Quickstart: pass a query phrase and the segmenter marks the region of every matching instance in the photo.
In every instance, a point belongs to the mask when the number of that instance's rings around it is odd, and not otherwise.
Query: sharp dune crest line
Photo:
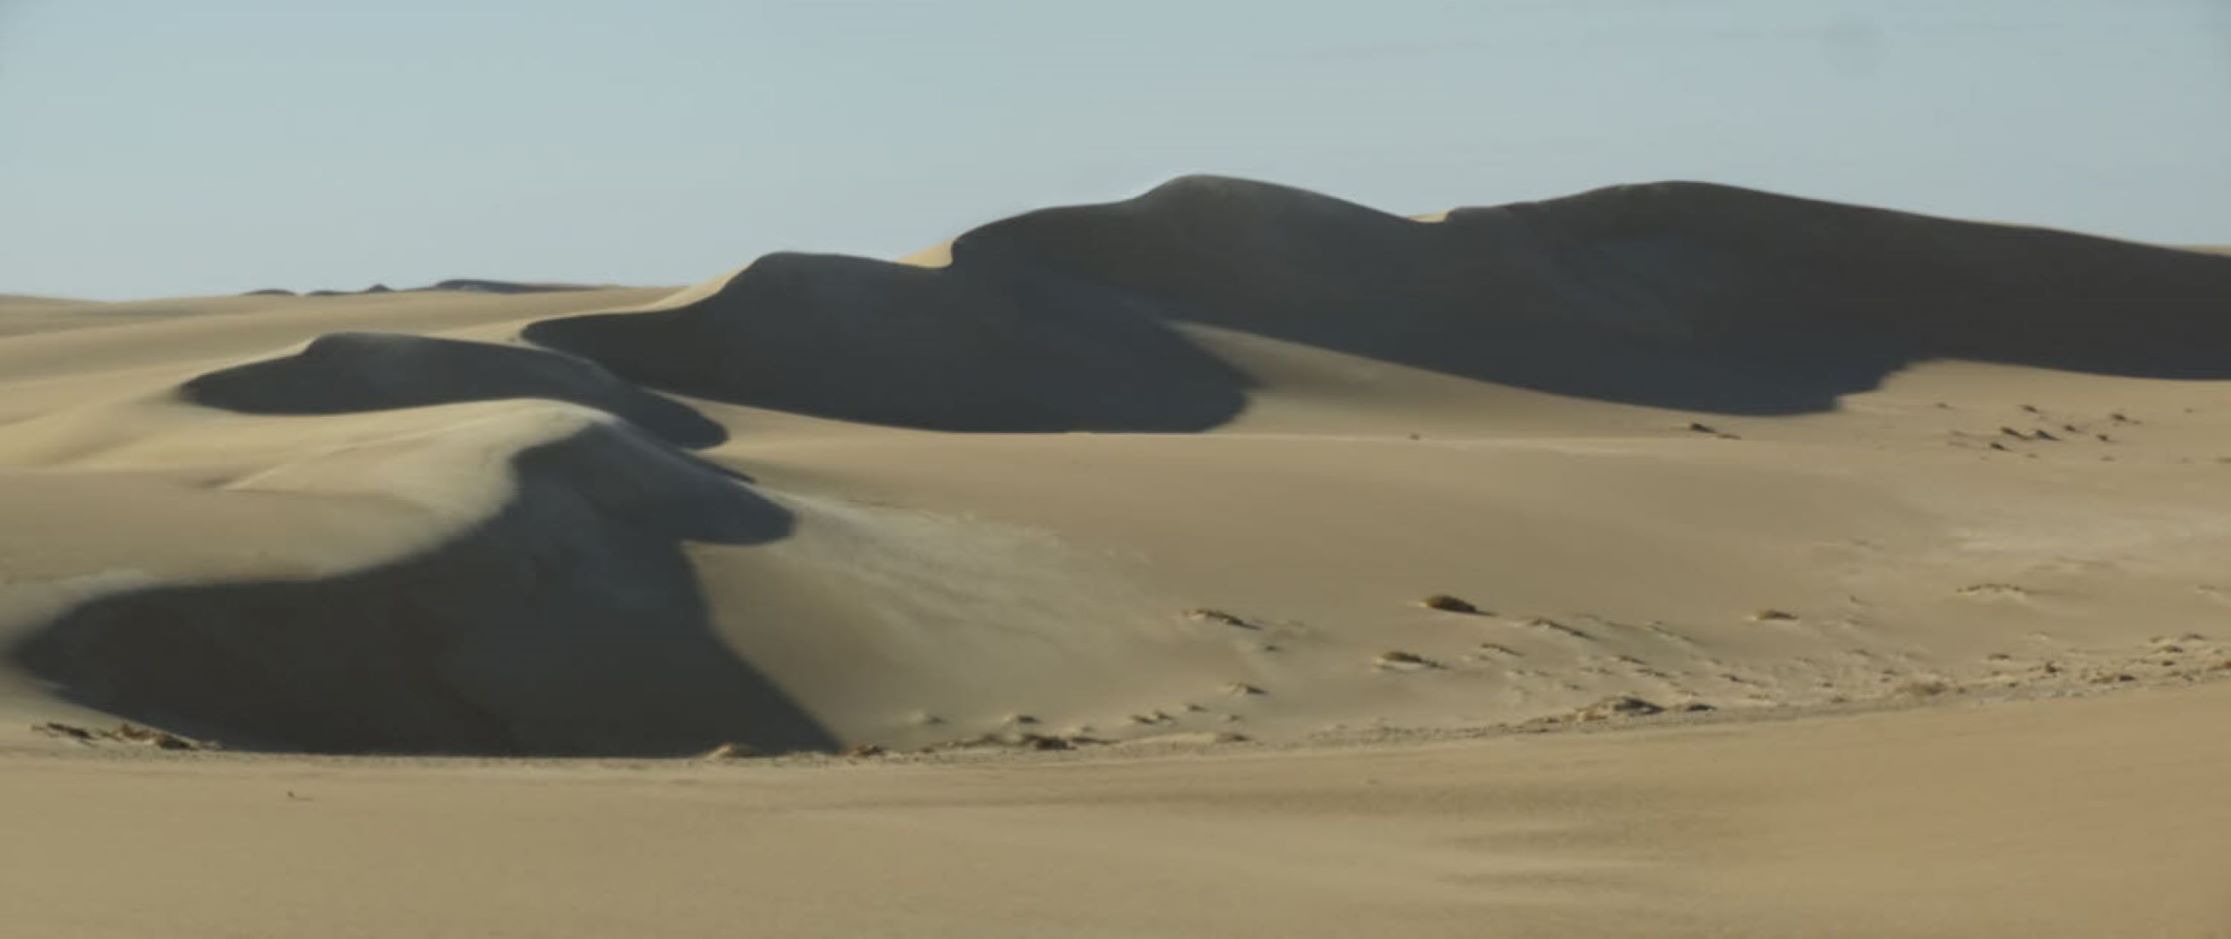
[[[780,253],[683,291],[451,282],[451,289],[104,304],[0,296],[0,712],[23,723],[122,719],[237,748],[334,752],[637,756],[965,746],[1069,747],[1141,739],[1298,742],[2041,694],[2202,680],[2231,656],[2218,573],[2230,552],[2231,258],[2036,229],[1952,221],[1693,183],[1646,184],[1413,220],[1298,189],[1188,176],[1121,203],[1044,209],[981,227],[904,262]]]

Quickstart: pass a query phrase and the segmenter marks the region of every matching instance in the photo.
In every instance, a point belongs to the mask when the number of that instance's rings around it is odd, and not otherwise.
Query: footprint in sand
[[[1383,670],[1406,671],[1414,671],[1436,669],[1441,667],[1438,663],[1417,654],[1401,650],[1390,650],[1381,653],[1373,659],[1375,667]]]
[[[2195,586],[2195,592],[2208,599],[2231,606],[2231,592],[2217,586],[2205,584]]]
[[[1536,616],[1524,620],[1519,624],[1527,627],[1544,630],[1582,641],[1592,642],[1596,639],[1588,633],[1574,627],[1566,625],[1550,618]]]
[[[1673,644],[1694,648],[1700,645],[1695,639],[1673,630],[1661,621],[1651,621],[1642,624],[1641,629],[1654,636]]]

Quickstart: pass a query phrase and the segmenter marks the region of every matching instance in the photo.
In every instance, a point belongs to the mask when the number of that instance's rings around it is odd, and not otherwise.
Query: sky
[[[0,292],[112,299],[429,283],[454,276],[642,284],[692,284],[776,249],[896,256],[1030,207],[1125,198],[1180,173],[1208,172],[1288,183],[1404,214],[1542,198],[1628,181],[1696,179],[1947,215],[2041,224],[2169,243],[2231,243],[2231,0],[1386,0],[1321,2],[883,0],[599,2],[576,0],[0,0]]]

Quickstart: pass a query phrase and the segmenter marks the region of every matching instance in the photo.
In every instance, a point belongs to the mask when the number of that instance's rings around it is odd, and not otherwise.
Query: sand
[[[366,933],[700,934],[760,916],[786,934],[1296,934],[1373,922],[1426,934],[1843,933],[2221,934],[2231,917],[2206,888],[2223,858],[2206,796],[2231,770],[2207,733],[2231,673],[2231,468],[2231,258],[2037,229],[1967,223],[1678,182],[1410,218],[1268,184],[1188,176],[1125,203],[1050,209],[987,225],[901,262],[778,253],[691,288],[573,288],[460,280],[447,289],[105,303],[0,296],[0,761],[22,829],[0,920],[79,934],[272,934],[344,918]],[[206,754],[31,730],[50,721],[95,731],[123,720],[225,750]],[[732,755],[889,749],[882,760],[672,763],[726,744]],[[182,874],[189,854],[128,848],[154,831],[229,859]],[[248,884],[295,884],[246,905]],[[330,864],[287,864],[327,844]]]
[[[52,754],[0,756],[0,816],[11,836],[0,849],[0,921],[28,936],[320,935],[725,936],[746,932],[798,936],[1350,936],[1360,930],[1422,936],[2218,936],[2231,926],[2231,899],[2223,889],[2231,811],[2220,795],[2231,764],[2219,727],[2231,682],[2184,689],[1738,725],[1559,734],[1419,745],[1001,759],[989,762],[754,765],[154,758]]]

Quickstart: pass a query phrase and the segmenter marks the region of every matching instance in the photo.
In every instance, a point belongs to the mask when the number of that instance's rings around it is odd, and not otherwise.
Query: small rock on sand
[[[183,751],[220,749],[215,743],[196,741],[164,731],[124,722],[109,730],[93,730],[59,722],[46,722],[32,726],[35,732],[91,744],[104,741],[144,745],[166,750]]]
[[[1448,612],[1468,614],[1478,614],[1482,612],[1478,606],[1465,600],[1449,594],[1433,594],[1420,601],[1422,605],[1430,609]]]

